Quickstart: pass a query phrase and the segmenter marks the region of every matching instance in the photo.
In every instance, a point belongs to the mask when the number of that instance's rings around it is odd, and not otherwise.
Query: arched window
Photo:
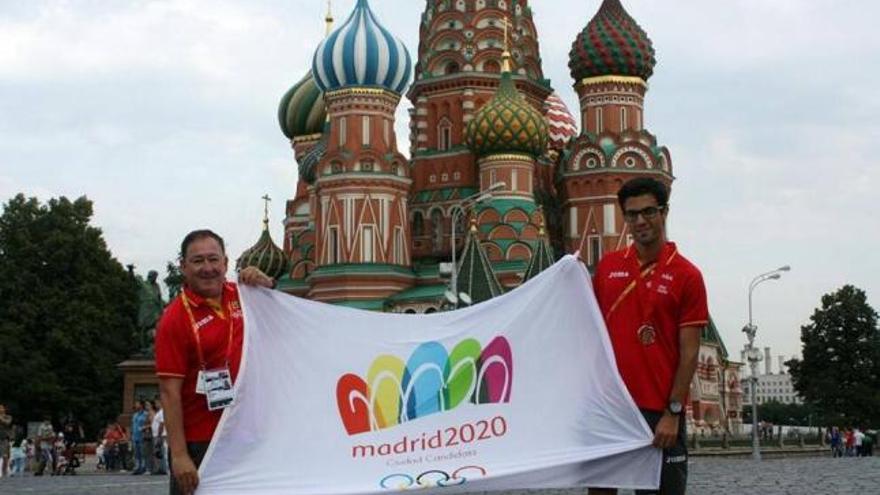
[[[443,151],[449,150],[452,146],[452,124],[447,117],[443,117],[438,126],[438,150]]]
[[[445,68],[445,74],[454,74],[460,72],[460,67],[458,63],[453,61],[448,63]]]
[[[440,210],[434,210],[431,215],[432,226],[433,230],[433,248],[434,252],[441,252],[443,249],[444,232],[443,225],[443,216]]]
[[[415,211],[413,217],[413,236],[419,237],[424,235],[424,219],[422,213],[418,211]]]
[[[484,72],[489,73],[499,73],[501,72],[499,63],[495,60],[491,60],[484,63],[483,68]]]
[[[620,130],[621,132],[626,131],[628,126],[627,123],[627,110],[624,106],[620,110]]]
[[[604,131],[603,112],[603,108],[596,108],[596,133],[599,134]]]

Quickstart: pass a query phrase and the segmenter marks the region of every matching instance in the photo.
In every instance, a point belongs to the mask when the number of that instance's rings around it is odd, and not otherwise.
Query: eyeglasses
[[[634,223],[640,214],[645,220],[652,220],[667,209],[667,206],[663,206],[651,206],[638,210],[624,210],[623,214],[624,220],[628,223]]]

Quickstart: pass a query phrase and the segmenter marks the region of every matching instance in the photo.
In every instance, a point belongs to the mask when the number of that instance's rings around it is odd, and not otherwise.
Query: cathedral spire
[[[329,36],[331,33],[333,28],[334,20],[332,13],[332,9],[331,0],[327,0],[327,12],[325,17],[326,31],[325,36]]]

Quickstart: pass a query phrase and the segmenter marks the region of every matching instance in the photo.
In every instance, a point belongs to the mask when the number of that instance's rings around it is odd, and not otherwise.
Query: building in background
[[[798,395],[793,386],[791,377],[785,365],[786,358],[781,355],[777,357],[777,372],[772,371],[771,347],[764,347],[764,373],[757,376],[756,400],[758,405],[770,402],[776,402],[784,404],[803,404],[803,399]],[[740,380],[742,385],[744,405],[751,407],[751,377],[744,366]],[[741,352],[744,360],[745,351]]]
[[[604,253],[626,247],[632,240],[617,206],[616,192],[627,179],[649,176],[671,186],[674,179],[670,152],[647,129],[643,105],[656,62],[652,40],[617,0],[605,0],[573,42],[569,62],[573,86],[578,95],[580,126],[544,76],[537,29],[528,0],[428,0],[420,21],[417,59],[414,64],[406,47],[380,23],[368,0],[358,0],[347,20],[334,29],[332,15],[327,11],[327,36],[316,49],[312,68],[282,97],[278,117],[282,132],[292,146],[300,177],[287,205],[282,248],[288,260],[278,288],[294,295],[357,308],[404,313],[429,313],[453,307],[453,301],[477,303],[511,290],[549,266],[558,256],[579,251],[591,270]],[[740,363],[731,362],[714,323],[703,332],[699,367],[692,386],[688,417],[693,428],[738,430],[741,420]],[[409,159],[397,151],[394,114],[402,96],[411,99]],[[265,228],[261,238],[241,260],[274,271],[277,249]],[[450,299],[450,275],[457,281]],[[453,273],[446,269],[457,254]]]

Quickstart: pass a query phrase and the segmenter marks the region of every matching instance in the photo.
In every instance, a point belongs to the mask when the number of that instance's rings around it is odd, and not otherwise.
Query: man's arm
[[[697,366],[702,327],[689,326],[679,329],[679,362],[669,399],[670,402],[674,401],[684,404]],[[669,448],[674,445],[678,434],[679,421],[683,421],[684,409],[681,414],[672,415],[669,411],[664,411],[664,415],[658,423],[653,444],[657,448]]]
[[[195,490],[199,482],[198,471],[187,450],[183,422],[183,415],[181,393],[183,378],[160,377],[160,395],[164,410],[167,445],[171,456],[172,464],[172,474],[176,479],[182,493],[188,495]]]

